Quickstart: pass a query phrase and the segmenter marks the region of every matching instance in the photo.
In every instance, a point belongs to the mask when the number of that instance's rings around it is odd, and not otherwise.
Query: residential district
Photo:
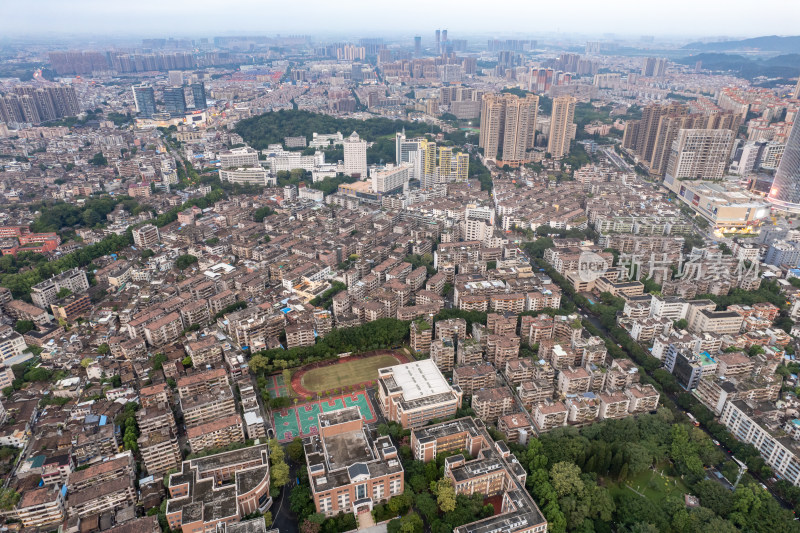
[[[800,509],[800,362],[796,358],[800,326],[800,80],[731,73],[687,54],[652,55],[647,38],[630,55],[614,40],[581,43],[581,54],[556,42],[514,39],[470,40],[441,30],[409,41],[372,38],[333,43],[306,36],[149,39],[109,47],[5,46],[0,67],[0,473],[0,517],[5,531],[230,533],[372,531],[499,533],[586,531],[798,531],[794,511]]]

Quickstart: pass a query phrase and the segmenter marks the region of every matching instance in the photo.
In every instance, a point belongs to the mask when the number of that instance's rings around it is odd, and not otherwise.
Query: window
[[[366,484],[362,484],[355,487],[355,499],[357,500],[362,499],[367,497],[367,489]]]

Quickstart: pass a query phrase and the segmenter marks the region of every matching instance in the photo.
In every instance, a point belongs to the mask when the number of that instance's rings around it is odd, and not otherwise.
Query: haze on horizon
[[[529,0],[503,0],[496,2],[469,0],[403,4],[377,0],[347,0],[338,3],[320,0],[277,2],[270,0],[141,0],[130,2],[115,0],[4,0],[0,13],[0,36],[53,37],[82,35],[103,37],[156,36],[206,36],[244,33],[376,36],[417,34],[428,40],[435,28],[447,29],[453,38],[477,34],[577,35],[598,36],[611,33],[619,37],[647,35],[681,38],[751,37],[765,35],[794,35],[800,33],[800,1],[796,0],[709,0],[559,0],[552,2],[533,2]]]

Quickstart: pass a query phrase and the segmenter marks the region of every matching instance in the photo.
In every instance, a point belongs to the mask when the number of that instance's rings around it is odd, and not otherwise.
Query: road
[[[274,500],[273,504],[270,510],[273,516],[273,521],[272,528],[277,528],[282,533],[299,533],[297,516],[291,511],[289,502],[291,491],[297,483],[296,481],[299,474],[300,468],[297,464],[290,460],[287,455],[286,459],[290,469],[290,480],[288,484],[282,488],[280,496]]]

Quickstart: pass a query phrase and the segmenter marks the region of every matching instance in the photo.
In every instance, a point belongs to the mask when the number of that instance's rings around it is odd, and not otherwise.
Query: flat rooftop
[[[429,359],[395,366],[391,368],[395,383],[402,389],[404,400],[408,401],[439,394],[450,393],[452,389],[434,362]]]

